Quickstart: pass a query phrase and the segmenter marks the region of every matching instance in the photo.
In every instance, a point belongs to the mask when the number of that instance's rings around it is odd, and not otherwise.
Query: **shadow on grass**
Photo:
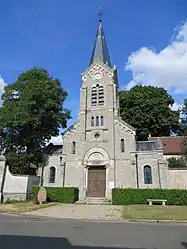
[[[15,235],[0,235],[0,242],[1,246],[0,248],[13,249],[116,249],[118,248],[110,247],[98,247],[84,246],[80,246],[72,245],[68,240],[68,239],[61,237],[43,237]],[[131,248],[123,247],[123,249],[144,249],[142,248]]]

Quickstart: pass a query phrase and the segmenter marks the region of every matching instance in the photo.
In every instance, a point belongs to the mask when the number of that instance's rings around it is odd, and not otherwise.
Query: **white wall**
[[[171,157],[177,158],[181,157],[181,155],[164,155],[164,159],[167,160],[169,158],[173,158]]]
[[[1,189],[3,182],[4,171],[5,167],[6,159],[3,155],[0,155],[0,189]],[[1,199],[1,190],[0,192],[0,201]]]
[[[32,186],[36,186],[39,185],[39,179],[41,179],[37,176],[21,175],[15,175],[11,174],[11,173],[8,166],[7,165],[6,172],[6,176],[3,189],[3,200],[5,201],[9,199],[10,200],[24,200],[26,199],[28,194],[32,192]]]

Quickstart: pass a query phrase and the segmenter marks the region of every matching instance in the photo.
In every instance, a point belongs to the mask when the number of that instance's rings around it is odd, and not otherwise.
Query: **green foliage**
[[[176,157],[167,158],[168,163],[168,167],[171,168],[179,168],[186,167],[187,165],[186,159],[185,158],[181,156],[182,157],[174,158]]]
[[[185,159],[187,162],[187,138],[186,138],[182,146],[182,155]]]
[[[37,166],[42,159],[40,158],[41,154],[40,153],[36,154],[28,154],[26,153],[18,154],[14,152],[10,152],[8,153],[7,154],[7,163],[12,174],[16,174],[27,175],[27,174],[31,175],[35,175],[36,173],[36,164]]]
[[[187,190],[175,189],[132,189],[114,188],[112,191],[112,204],[117,205],[126,205],[141,204],[145,204],[147,203],[147,199],[166,199],[168,205],[187,205]]]
[[[181,117],[182,115],[180,127],[178,135],[183,136],[187,136],[187,99],[184,100],[184,105],[181,111]]]
[[[0,109],[0,130],[3,130],[4,147],[6,147],[6,152],[8,153],[13,152],[21,156],[20,162],[24,161],[21,154],[28,154],[30,159],[36,157],[42,159],[41,153],[46,144],[46,141],[50,140],[51,136],[57,136],[59,132],[59,128],[66,128],[67,119],[70,119],[70,112],[66,109],[63,108],[63,103],[67,96],[67,92],[62,89],[60,81],[51,77],[46,70],[39,68],[34,68],[21,74],[13,84],[6,86],[4,94],[2,95],[3,105]],[[21,173],[17,166],[18,172],[16,173]],[[19,167],[23,167],[23,165]]]
[[[186,138],[182,146],[182,153],[183,157],[187,160],[187,99],[184,100],[184,105],[181,112],[181,117],[182,115],[181,122],[179,132],[178,134],[181,136],[186,136]]]
[[[138,140],[146,140],[149,134],[153,136],[168,136],[172,132],[177,132],[179,127],[179,111],[173,111],[169,108],[174,104],[174,99],[169,95],[165,89],[151,86],[135,86],[129,91],[119,91],[120,111],[120,115],[122,119],[137,129],[137,134]]]
[[[78,188],[74,187],[45,187],[45,188],[47,192],[47,201],[49,202],[53,202],[70,203],[74,203],[77,201],[78,201],[79,192]],[[36,199],[38,192],[40,188],[39,186],[33,186],[32,189],[32,195],[34,199]]]

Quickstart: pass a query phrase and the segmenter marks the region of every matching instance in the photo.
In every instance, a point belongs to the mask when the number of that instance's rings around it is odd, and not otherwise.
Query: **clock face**
[[[100,74],[98,72],[96,75],[95,73],[95,78],[96,80],[100,79]]]

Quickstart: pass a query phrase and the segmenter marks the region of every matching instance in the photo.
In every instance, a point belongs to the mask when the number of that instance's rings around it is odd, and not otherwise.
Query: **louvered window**
[[[100,105],[98,106],[104,105],[104,87],[99,85],[98,83],[96,86],[92,87],[91,94],[91,102],[92,106],[95,106]]]

